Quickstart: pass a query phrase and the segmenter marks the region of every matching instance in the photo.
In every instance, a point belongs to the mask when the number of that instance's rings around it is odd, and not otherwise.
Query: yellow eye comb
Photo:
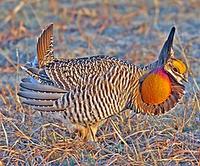
[[[179,69],[177,70],[181,73],[179,74],[184,74],[185,73],[187,69],[186,64],[182,61],[178,59],[174,59],[173,61],[172,59],[172,65],[177,69]]]

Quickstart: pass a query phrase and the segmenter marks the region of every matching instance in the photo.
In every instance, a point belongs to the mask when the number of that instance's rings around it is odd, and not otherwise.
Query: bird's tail
[[[30,106],[34,109],[42,111],[62,111],[57,109],[54,105],[54,101],[58,100],[60,98],[66,93],[69,91],[64,90],[54,86],[47,84],[46,79],[45,82],[46,84],[41,83],[41,80],[44,81],[44,78],[40,78],[40,75],[38,74],[36,69],[25,68],[26,72],[29,73],[30,76],[22,79],[20,84],[20,88],[18,94],[19,97],[20,95],[21,102]]]
[[[50,24],[47,28],[43,30],[43,31],[38,39],[37,44],[37,57],[39,68],[42,68],[43,67],[54,60],[53,49],[53,24]]]

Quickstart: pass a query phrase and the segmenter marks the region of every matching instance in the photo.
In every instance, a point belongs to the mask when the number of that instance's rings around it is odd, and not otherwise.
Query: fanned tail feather
[[[42,111],[58,111],[61,109],[56,108],[53,103],[67,92],[68,91],[58,88],[53,80],[49,79],[49,78],[45,71],[45,65],[46,65],[54,60],[53,51],[53,24],[50,24],[42,33],[38,39],[37,46],[37,58],[36,56],[33,63],[27,63],[25,66],[21,67],[30,76],[22,79],[20,85],[20,90],[18,94],[20,96],[22,103],[29,105],[33,108]]]
[[[43,31],[38,39],[37,46],[37,57],[39,68],[42,68],[43,67],[54,60],[53,51],[53,24],[51,24],[44,30]]]

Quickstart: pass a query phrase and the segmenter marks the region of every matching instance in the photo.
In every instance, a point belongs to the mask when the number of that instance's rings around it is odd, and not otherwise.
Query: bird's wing
[[[31,93],[31,97],[27,94],[22,92],[20,95],[24,97],[26,97],[23,102],[26,104],[31,105],[32,108],[41,111],[49,112],[54,111],[64,111],[67,115],[67,116],[72,122],[77,123],[82,123],[84,124],[96,122],[100,120],[102,120],[109,117],[115,113],[115,108],[121,109],[118,105],[117,100],[115,95],[112,95],[113,98],[109,95],[110,91],[104,91],[106,90],[99,87],[103,87],[108,86],[104,83],[107,81],[100,81],[98,86],[93,85],[89,85],[85,87],[78,87],[75,89],[71,91],[64,93],[58,93],[48,94],[48,99],[46,98],[46,94],[40,93],[41,94],[35,93],[36,92]],[[105,99],[109,98],[110,103]]]
[[[78,86],[84,86],[88,83],[90,78],[95,78],[100,77],[104,75],[109,71],[111,67],[118,65],[121,65],[122,62],[121,62],[115,58],[110,57],[102,55],[98,55],[100,56],[94,56],[85,58],[81,58],[68,60],[54,60],[54,62],[49,64],[44,70],[49,79],[55,82],[57,86],[63,89],[70,90],[74,89]]]
[[[41,111],[51,112],[52,111],[64,111],[71,120],[72,122],[79,123],[92,123],[109,117],[121,111],[125,106],[128,95],[126,87],[122,85],[120,89],[116,89],[116,84],[115,80],[118,80],[116,76],[113,77],[113,73],[118,74],[113,66],[106,74],[100,77],[95,77],[97,78],[92,77],[88,78],[88,83],[84,85],[75,87],[75,89],[68,91],[49,85],[45,85],[38,83],[33,84],[28,80],[20,84],[20,91],[18,95],[22,98],[22,103],[29,105],[34,109]],[[124,101],[124,103],[121,102]]]
[[[110,73],[111,68],[114,68],[119,62],[115,61],[111,58],[102,56],[100,57],[83,58],[81,59],[64,61],[55,61],[47,66],[41,69],[27,65],[23,68],[30,76],[25,78],[21,80],[20,86],[20,90],[18,94],[21,98],[23,103],[31,105],[37,105],[42,107],[47,106],[54,106],[53,105],[53,101],[63,96],[64,94],[79,88],[87,87],[89,85],[94,84],[94,82],[100,78],[104,77],[108,73]],[[50,107],[44,109],[50,110]],[[57,110],[53,107],[52,107],[52,110]]]
[[[100,56],[96,56],[85,58],[74,59],[68,60],[62,60],[54,59],[53,61],[42,68],[40,68],[29,63],[22,67],[22,69],[28,73],[34,79],[39,81],[40,83],[45,84],[51,85],[57,87],[61,89],[70,90],[74,89],[78,86],[83,86],[87,84],[88,84],[88,79],[93,78],[100,77],[109,71],[111,67],[118,65],[120,65],[120,61],[114,58],[109,57],[102,55],[98,55]]]

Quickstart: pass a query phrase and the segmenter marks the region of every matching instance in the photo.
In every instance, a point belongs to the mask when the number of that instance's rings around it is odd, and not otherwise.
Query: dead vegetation
[[[200,161],[200,93],[199,85],[200,79],[199,57],[200,53],[198,49],[200,40],[198,26],[200,22],[197,18],[199,17],[200,13],[198,9],[199,1],[192,0],[188,1],[173,1],[163,2],[155,0],[151,3],[147,1],[102,1],[79,1],[70,3],[66,3],[58,1],[29,1],[25,0],[21,1],[15,1],[11,0],[7,2],[0,1],[1,19],[0,28],[0,75],[1,79],[0,88],[0,165],[122,165],[198,165]],[[56,55],[67,58],[102,53],[108,54],[111,56],[115,55],[136,63],[147,63],[155,59],[165,37],[164,32],[168,32],[169,28],[174,24],[178,29],[178,34],[176,35],[175,48],[177,54],[186,61],[189,67],[189,78],[190,82],[187,86],[186,96],[180,105],[166,115],[153,117],[145,115],[136,114],[128,110],[118,117],[114,117],[106,122],[101,128],[98,133],[99,143],[86,142],[80,140],[77,135],[69,131],[67,126],[56,119],[49,114],[42,114],[21,105],[17,96],[18,82],[20,77],[25,74],[20,71],[19,66],[30,60],[35,56],[36,38],[39,34],[42,28],[54,21],[55,29],[55,49]]]

